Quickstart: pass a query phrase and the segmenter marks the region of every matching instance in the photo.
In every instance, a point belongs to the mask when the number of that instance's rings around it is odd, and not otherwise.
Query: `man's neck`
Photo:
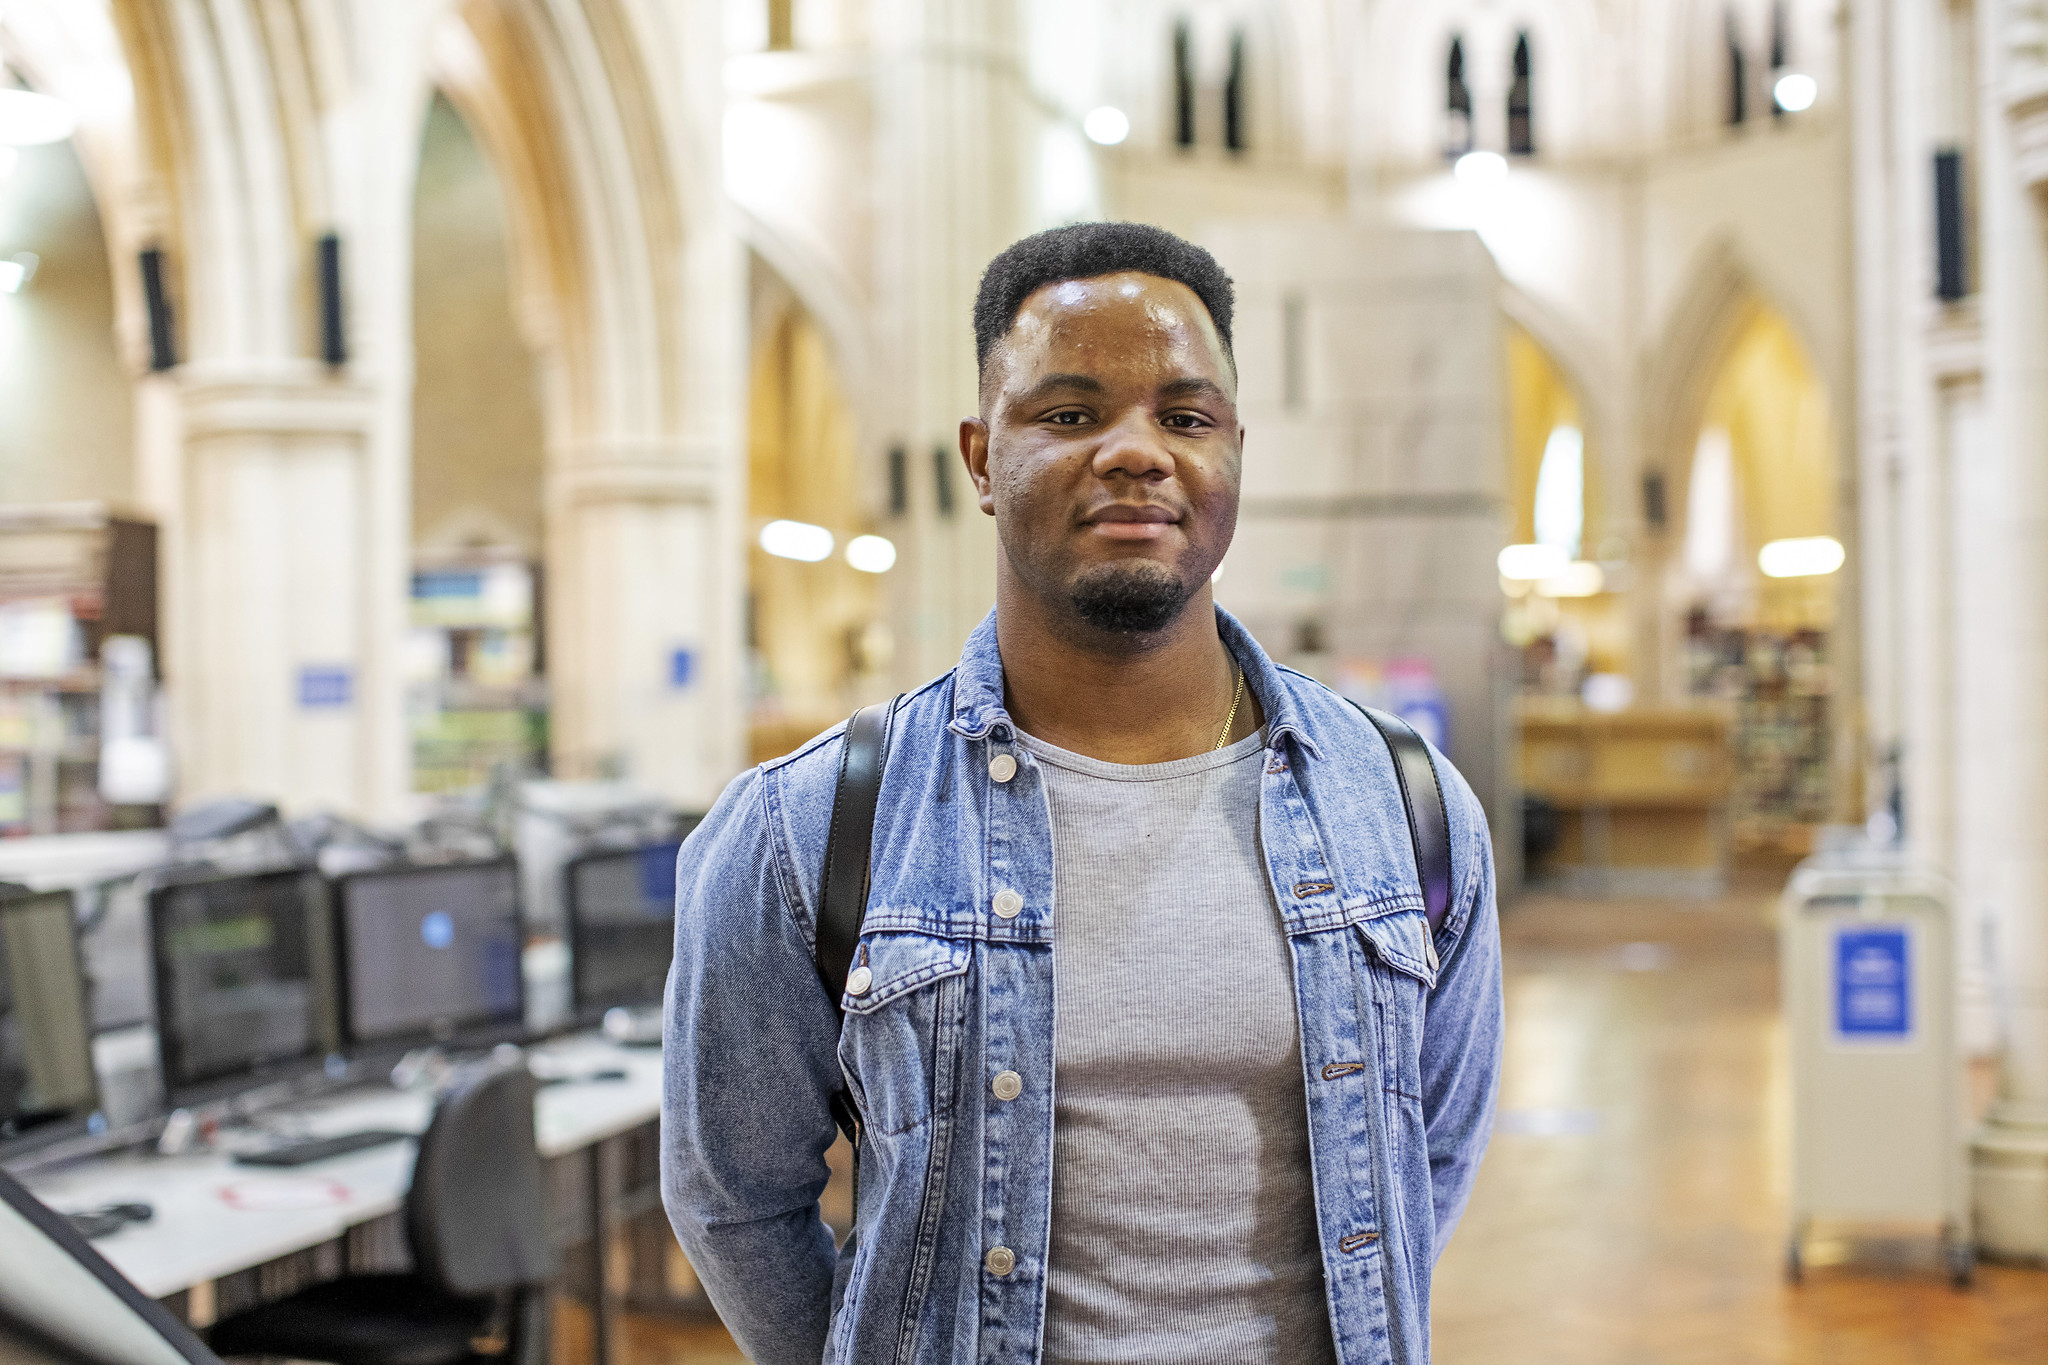
[[[1218,635],[1211,591],[1205,583],[1173,622],[1159,632],[1141,637],[1095,630],[1062,606],[1051,608],[1013,582],[1000,583],[998,592],[997,634],[1003,665],[1007,708],[1023,731],[1052,745],[1104,761],[1126,764],[1152,764],[1186,757],[1215,748],[1237,686],[1237,665]],[[1247,686],[1229,734],[1235,740],[1256,730],[1258,707]]]

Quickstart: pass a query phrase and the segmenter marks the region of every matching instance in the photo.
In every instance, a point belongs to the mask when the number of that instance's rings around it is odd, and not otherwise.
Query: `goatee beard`
[[[1078,615],[1091,626],[1104,631],[1121,634],[1151,634],[1173,623],[1194,593],[1164,565],[1146,561],[1099,565],[1080,576],[1071,591],[1071,602]]]

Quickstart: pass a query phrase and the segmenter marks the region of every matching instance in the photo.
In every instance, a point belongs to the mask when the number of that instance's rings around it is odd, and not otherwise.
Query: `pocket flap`
[[[931,982],[965,972],[971,955],[972,941],[941,938],[916,933],[884,932],[864,937],[855,955],[856,972],[864,968],[869,973],[867,989],[858,995],[848,991],[843,997],[843,1008],[852,1014],[869,1014],[901,996]]]
[[[1437,960],[1426,915],[1420,907],[1397,904],[1383,909],[1375,908],[1357,926],[1376,956],[1389,967],[1417,980],[1427,987],[1434,988],[1438,973]]]

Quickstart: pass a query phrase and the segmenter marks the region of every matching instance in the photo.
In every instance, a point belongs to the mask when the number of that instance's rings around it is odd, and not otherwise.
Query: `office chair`
[[[410,1273],[351,1275],[217,1322],[208,1339],[221,1356],[259,1355],[352,1365],[444,1365],[483,1360],[516,1365],[545,1359],[545,1283],[553,1273],[553,1253],[544,1212],[541,1162],[534,1140],[535,1078],[523,1066],[469,1072],[441,1099],[421,1144],[403,1216],[416,1267]]]

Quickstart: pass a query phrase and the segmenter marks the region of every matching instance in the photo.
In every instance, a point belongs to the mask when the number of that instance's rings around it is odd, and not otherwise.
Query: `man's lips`
[[[1143,541],[1160,539],[1179,519],[1178,514],[1168,507],[1152,504],[1119,504],[1102,507],[1084,518],[1084,524],[1094,534],[1111,540]]]

